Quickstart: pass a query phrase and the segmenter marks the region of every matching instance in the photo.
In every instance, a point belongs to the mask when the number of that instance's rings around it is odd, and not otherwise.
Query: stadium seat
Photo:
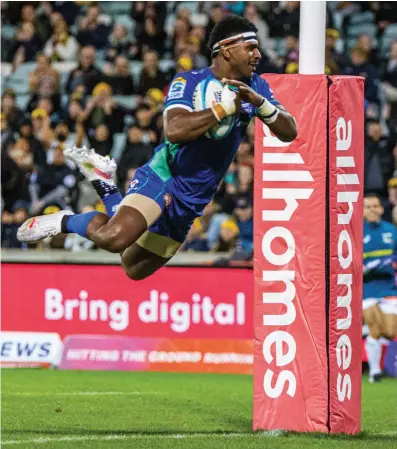
[[[12,64],[10,63],[2,62],[0,67],[1,75],[2,78],[6,77],[10,75],[12,71]]]
[[[395,23],[393,24],[391,24],[386,28],[383,36],[388,38],[395,39],[397,40],[397,24]]]
[[[14,89],[16,91],[17,95],[21,94],[25,94],[29,93],[28,75],[35,69],[36,63],[31,62],[29,63],[25,63],[20,65],[14,74],[9,78],[5,84],[5,87],[9,87]]]
[[[19,108],[24,111],[25,111],[31,97],[29,94],[18,94],[16,97],[16,103]]]
[[[168,59],[164,59],[159,62],[159,66],[162,71],[167,72],[171,69],[175,67],[175,62],[172,60]]]
[[[373,36],[371,37],[375,37],[377,33],[377,28],[375,24],[371,23],[360,23],[353,25],[349,25],[347,32],[348,38],[358,37],[359,35],[363,34],[367,34]]]
[[[165,21],[164,28],[167,34],[167,35],[171,36],[173,33],[175,21],[175,15],[173,14],[167,16]]]
[[[135,109],[137,105],[137,103],[138,97],[134,95],[129,96],[121,95],[114,95],[113,98],[115,102],[120,104],[122,106],[129,109]]]
[[[13,40],[16,31],[16,27],[7,24],[3,24],[5,25],[2,25],[1,30],[2,37],[8,40]]]
[[[113,137],[113,146],[110,155],[113,158],[117,161],[121,158],[123,152],[126,139],[126,134],[124,133],[115,133]]]
[[[395,38],[386,36],[384,35],[382,38],[380,48],[382,57],[387,57],[387,56],[390,51],[391,45],[394,40],[396,40]]]
[[[349,25],[364,24],[366,24],[365,25],[369,23],[374,24],[375,20],[375,16],[373,12],[369,11],[367,11],[361,13],[357,12],[351,15],[349,21]]]
[[[142,69],[142,65],[143,65],[141,61],[130,61],[129,64],[130,73],[131,73],[136,83],[138,83]]]
[[[194,1],[178,1],[177,4],[177,11],[181,10],[182,9],[186,9],[192,14],[197,12],[199,3]]]
[[[100,3],[101,11],[102,14],[107,14],[111,16],[114,16],[120,14],[130,14],[132,1],[118,1],[114,2],[110,1],[105,1]]]

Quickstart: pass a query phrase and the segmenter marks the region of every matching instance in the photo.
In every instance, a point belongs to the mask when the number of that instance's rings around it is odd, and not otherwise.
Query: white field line
[[[113,395],[158,395],[163,393],[157,392],[152,392],[130,391],[125,392],[117,391],[102,391],[94,392],[89,391],[73,392],[58,392],[54,393],[44,392],[43,393],[39,392],[22,392],[8,393],[3,391],[1,396],[90,396]]]
[[[273,430],[254,433],[222,433],[210,432],[206,433],[202,432],[181,434],[124,434],[116,435],[112,434],[99,436],[89,435],[76,436],[53,438],[38,438],[23,440],[6,440],[2,441],[3,446],[7,445],[38,444],[36,445],[51,443],[70,442],[107,441],[118,440],[122,441],[146,439],[189,439],[210,437],[229,438],[233,438],[254,437],[258,438],[263,437],[277,437],[283,435],[284,431],[280,430]],[[381,437],[390,436],[397,436],[397,431],[390,431],[377,434],[375,434]],[[361,441],[358,437],[357,441]]]
[[[26,445],[35,444],[45,444],[53,442],[57,443],[62,442],[83,442],[94,441],[98,442],[101,441],[124,440],[154,439],[178,439],[212,437],[243,437],[259,435],[260,434],[240,433],[207,433],[176,434],[138,434],[102,435],[100,436],[88,435],[53,438],[39,438],[24,440],[6,440],[2,441],[2,445],[17,445],[28,444]]]

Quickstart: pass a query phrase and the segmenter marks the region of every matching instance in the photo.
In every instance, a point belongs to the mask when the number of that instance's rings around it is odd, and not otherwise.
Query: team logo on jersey
[[[172,199],[171,195],[168,193],[166,193],[163,197],[164,206],[168,208],[171,205]]]
[[[183,95],[186,88],[187,81],[185,78],[181,77],[177,77],[171,84],[168,94],[168,100],[177,99],[183,98]]]
[[[136,187],[139,182],[139,180],[137,179],[135,179],[131,181],[130,185],[130,189],[134,190],[138,188]]]
[[[387,244],[391,244],[392,242],[392,238],[393,236],[391,232],[386,232],[388,233],[382,233],[382,238],[384,243]]]

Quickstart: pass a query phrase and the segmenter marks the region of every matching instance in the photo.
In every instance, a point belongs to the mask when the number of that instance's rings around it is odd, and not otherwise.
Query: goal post
[[[361,411],[362,245],[363,211],[364,79],[359,77],[324,76],[324,55],[309,61],[310,54],[301,41],[302,73],[295,75],[264,74],[264,78],[268,81],[277,99],[295,116],[299,135],[293,143],[283,143],[270,132],[269,128],[257,119],[255,126],[254,293],[254,367],[253,430],[290,430],[302,432],[321,432],[354,434],[360,431]],[[321,24],[313,27],[323,37],[301,33],[304,41],[316,48],[312,41],[316,38],[324,47],[325,24],[325,2],[302,2],[302,16],[314,5],[318,15],[300,20],[305,29],[318,19]]]

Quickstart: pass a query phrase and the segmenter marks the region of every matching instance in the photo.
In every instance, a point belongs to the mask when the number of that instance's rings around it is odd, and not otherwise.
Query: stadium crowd
[[[2,247],[22,247],[16,238],[16,229],[28,216],[48,213],[67,208],[80,212],[103,208],[91,186],[63,155],[63,149],[74,144],[92,146],[98,153],[115,158],[118,164],[117,178],[120,188],[125,191],[136,169],[150,159],[163,134],[162,108],[169,83],[176,73],[206,66],[211,62],[206,42],[213,25],[228,13],[243,15],[256,25],[263,58],[258,73],[298,73],[299,2],[97,2],[5,2],[1,4],[2,19],[1,136],[2,188]],[[397,11],[393,2],[327,2],[326,61],[325,74],[365,75],[365,190],[377,193],[383,198],[387,220],[397,222]],[[253,209],[252,204],[254,131],[251,125],[217,193],[200,218],[195,220],[183,249],[187,251],[230,251],[237,259],[248,260],[252,257],[253,237]],[[92,243],[75,234],[36,245],[78,250],[94,247]]]

